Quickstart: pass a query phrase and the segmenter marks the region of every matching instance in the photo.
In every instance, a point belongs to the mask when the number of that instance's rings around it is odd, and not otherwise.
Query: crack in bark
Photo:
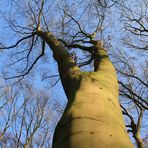
[[[104,122],[105,124],[105,121],[100,120],[96,118],[91,117],[79,116],[78,117],[74,117],[64,122],[59,124],[61,126],[62,126],[69,123],[70,122],[74,120],[83,119],[96,120],[94,121],[100,122]]]

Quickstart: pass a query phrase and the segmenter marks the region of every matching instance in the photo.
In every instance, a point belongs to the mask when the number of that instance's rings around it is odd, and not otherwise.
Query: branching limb
[[[148,88],[148,84],[146,83],[138,77],[139,76],[129,74],[121,71],[119,70],[117,70],[117,71],[126,76],[134,78],[140,82],[145,86]]]
[[[41,5],[41,7],[38,15],[38,19],[37,30],[40,30],[41,18],[43,12],[44,4],[44,0],[42,0]]]
[[[135,123],[134,119],[127,110],[128,109],[126,109],[120,104],[121,107],[123,111],[123,115],[126,115],[130,120],[130,124],[125,127],[127,127],[130,129],[126,130],[131,133],[132,133],[133,136],[137,143],[138,147],[139,148],[144,148],[142,139],[140,137],[141,121],[142,121],[143,114],[144,110],[143,112],[142,108],[138,108],[140,109],[140,114],[139,114],[137,123]]]
[[[17,41],[14,45],[8,46],[4,47],[6,46],[0,47],[0,49],[9,49],[17,47],[21,42],[34,36],[34,33],[31,34],[31,35],[24,37]]]
[[[10,77],[4,77],[4,79],[8,80],[9,79],[18,78],[23,79],[25,75],[26,77],[27,73],[28,75],[29,73],[33,68],[39,59],[44,55],[45,51],[45,41],[43,40],[42,46],[42,50],[40,54],[41,55],[38,55],[34,61],[25,73],[23,74],[18,75]]]
[[[84,36],[90,38],[88,39],[92,39],[92,35],[88,33],[87,34],[85,30],[84,32],[84,28],[83,30],[80,24],[75,18],[70,15],[62,8],[60,8],[64,13],[65,14],[70,18],[72,19],[69,21],[73,20],[77,25],[80,31],[80,34],[81,32]]]
[[[120,81],[118,81],[120,85],[121,83],[121,86],[127,90],[131,95],[130,95],[124,91],[121,90],[119,91],[130,99],[134,101],[137,105],[142,107],[146,109],[147,111],[148,109],[148,102],[145,100],[140,96],[133,91],[133,90],[129,88],[124,84]],[[133,98],[132,96],[134,96],[138,98],[138,99]]]
[[[93,60],[93,56],[91,56],[90,59],[87,60],[87,61],[80,63],[78,63],[78,66],[81,67],[85,66],[89,64],[91,64],[94,59]]]
[[[91,54],[93,46],[89,47],[80,45],[81,44],[67,44],[64,40],[60,39],[58,40],[60,41],[66,46],[64,47],[71,48],[78,48],[84,51],[90,52]]]

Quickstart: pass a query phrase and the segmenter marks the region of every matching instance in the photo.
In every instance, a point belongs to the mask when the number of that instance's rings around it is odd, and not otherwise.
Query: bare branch
[[[5,47],[6,46],[0,47],[0,49],[10,49],[16,47],[23,41],[29,38],[34,36],[34,33],[30,35],[22,38],[19,40],[13,45]]]
[[[37,30],[40,30],[41,18],[43,11],[44,4],[44,0],[42,0],[41,3],[41,7],[38,15],[38,19]]]
[[[24,75],[25,77],[28,73],[29,75],[29,73],[37,62],[44,54],[45,50],[45,42],[43,39],[42,50],[41,54],[37,56],[37,57],[27,71],[23,74],[18,75],[10,77],[4,77],[4,79],[8,80],[9,79],[18,78],[22,78],[20,79],[24,78]]]

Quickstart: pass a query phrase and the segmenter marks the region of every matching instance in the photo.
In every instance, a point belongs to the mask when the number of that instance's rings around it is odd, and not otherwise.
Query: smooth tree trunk
[[[69,55],[62,43],[55,38],[50,32],[44,32],[38,29],[37,33],[41,38],[45,40],[50,47],[53,52],[53,57],[57,62],[61,80],[64,89],[67,97],[68,101],[66,108],[59,122],[56,127],[53,139],[53,144],[52,148],[134,148],[130,140],[126,129],[118,99],[118,84],[116,74],[114,67],[108,57],[106,52],[100,47],[100,43],[96,41],[94,47],[97,51],[96,57],[98,58],[95,63],[95,72],[82,72],[79,67],[76,66],[75,62]]]

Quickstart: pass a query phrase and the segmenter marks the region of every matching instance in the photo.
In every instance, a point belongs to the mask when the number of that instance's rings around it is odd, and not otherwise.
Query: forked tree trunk
[[[54,133],[53,144],[52,148],[134,148],[128,136],[125,126],[123,118],[118,99],[118,86],[116,74],[114,67],[108,57],[105,51],[100,47],[99,43],[97,43],[93,46],[98,50],[98,65],[95,72],[81,72],[79,68],[75,63],[69,56],[63,45],[50,33],[39,31],[37,33],[41,38],[45,40],[50,47],[53,52],[53,58],[57,61],[61,80],[62,80],[62,84],[66,94],[68,101],[65,111],[56,128]]]

